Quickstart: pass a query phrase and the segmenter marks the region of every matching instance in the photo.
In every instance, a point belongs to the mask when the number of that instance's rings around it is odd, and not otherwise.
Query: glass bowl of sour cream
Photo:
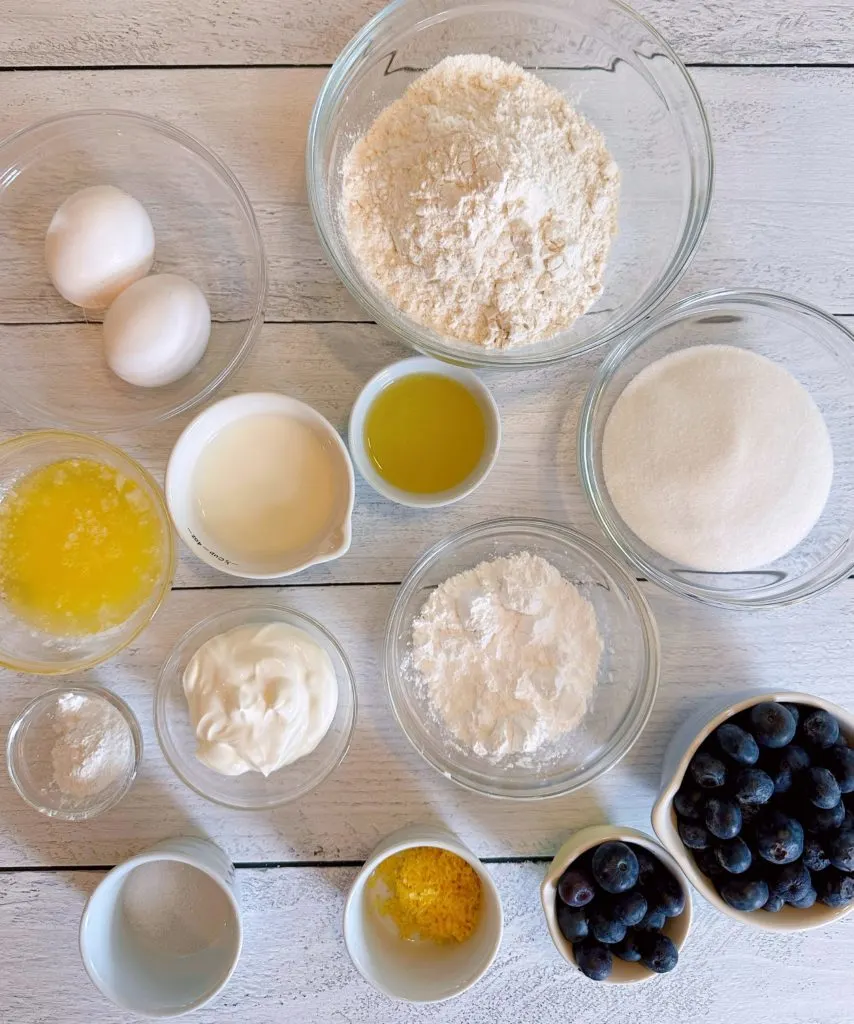
[[[257,604],[217,613],[197,624],[181,638],[160,671],[155,700],[155,729],[164,757],[182,781],[201,796],[220,805],[243,810],[261,810],[294,801],[314,789],[341,763],[349,747],[356,721],[357,701],[354,678],[347,656],[333,635],[314,619],[288,608]]]

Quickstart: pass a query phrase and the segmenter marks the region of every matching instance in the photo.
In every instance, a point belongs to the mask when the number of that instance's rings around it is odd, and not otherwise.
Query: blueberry
[[[840,802],[841,796],[839,786],[831,772],[825,768],[813,766],[798,775],[798,784],[805,797],[815,806],[822,809],[830,809]]]
[[[636,855],[626,844],[619,842],[608,842],[600,845],[594,853],[592,864],[593,877],[596,883],[608,893],[616,894],[635,887],[639,876],[639,867]]]
[[[723,753],[738,764],[745,765],[754,765],[759,758],[759,747],[752,735],[733,722],[725,722],[715,730],[714,737]]]
[[[750,868],[753,859],[751,851],[746,842],[740,836],[735,838],[719,842],[715,848],[715,854],[718,862],[723,869],[731,874],[737,875],[742,874]]]
[[[590,913],[588,918],[590,934],[599,942],[605,945],[611,945],[622,940],[625,936],[627,929],[626,925],[612,919],[610,914],[606,908],[596,906]]]
[[[665,926],[667,918],[663,909],[657,908],[650,908],[644,917],[635,927],[637,932],[654,931],[658,931]]]
[[[666,869],[662,869],[658,887],[658,905],[663,909],[666,916],[670,918],[679,916],[685,910],[685,895],[681,885],[673,875]]]
[[[831,747],[839,740],[839,726],[837,720],[829,713],[822,709],[815,709],[807,714],[800,723],[800,733],[809,743],[818,748],[823,749]]]
[[[810,888],[802,894],[789,900],[789,905],[798,909],[807,909],[811,907],[815,904],[817,897],[816,889]]]
[[[785,902],[783,898],[772,893],[761,909],[768,912],[776,913],[782,910],[785,905]]]
[[[689,766],[689,771],[692,778],[701,788],[708,789],[718,788],[724,785],[726,781],[726,768],[723,762],[707,751],[700,751],[694,757]]]
[[[772,895],[781,896],[787,903],[792,899],[796,899],[812,888],[812,881],[810,873],[802,861],[798,860],[784,866],[770,877],[770,891]]]
[[[752,804],[744,804],[740,805],[742,816],[742,833],[749,831],[753,823],[759,815],[765,808],[766,805]]]
[[[706,804],[705,823],[708,831],[718,839],[730,839],[738,835],[742,826],[742,816],[740,808],[735,802],[715,797],[710,797]]]
[[[806,836],[804,843],[804,848],[802,860],[805,867],[812,872],[819,872],[823,871],[830,866],[830,860],[820,840],[814,836]]]
[[[670,938],[660,933],[648,932],[639,936],[638,942],[641,953],[641,962],[648,968],[657,973],[666,973],[671,971],[676,967],[678,960],[678,951]]]
[[[696,850],[693,855],[698,868],[706,877],[714,879],[719,877],[725,873],[712,849]]]
[[[816,877],[816,886],[818,899],[827,906],[834,908],[840,908],[846,906],[854,900],[854,877],[838,871],[831,867]]]
[[[570,942],[575,942],[587,937],[589,929],[586,913],[583,909],[569,908],[562,901],[556,900],[556,917],[559,930],[566,940]]]
[[[684,784],[674,797],[673,802],[674,809],[679,817],[691,820],[698,820],[702,818],[705,795],[703,790]]]
[[[735,779],[733,793],[739,804],[755,804],[759,805],[766,804],[771,798],[775,791],[775,782],[764,770],[757,768],[745,768],[740,771]]]
[[[591,874],[586,870],[573,864],[563,872],[558,882],[557,889],[558,895],[564,904],[572,908],[579,908],[585,906],[591,902],[595,895],[595,885]]]
[[[632,890],[614,896],[610,903],[610,914],[612,919],[628,927],[638,924],[646,914],[648,908],[646,899],[640,891]]]
[[[771,702],[763,702],[752,707],[749,715],[753,733],[758,744],[765,747],[776,749],[784,747],[791,743],[796,731],[796,721],[793,715],[779,703]]]
[[[578,968],[587,977],[596,981],[601,981],[607,978],[611,972],[613,960],[611,952],[607,947],[588,938],[573,944],[573,951]]]
[[[638,944],[638,936],[630,928],[622,941],[614,945],[611,950],[614,955],[627,962],[638,962],[641,958],[641,954]]]
[[[732,908],[740,911],[749,912],[759,909],[764,906],[770,896],[768,885],[764,880],[749,878],[742,876],[731,876],[722,883],[719,890],[722,899]]]
[[[778,811],[767,810],[756,820],[756,848],[761,857],[774,864],[783,865],[793,862],[801,856],[803,850],[804,836],[803,828],[798,821]]]
[[[829,809],[819,809],[810,804],[801,811],[800,819],[805,828],[810,832],[821,833],[838,830],[843,827],[846,815],[846,809],[841,799],[838,804]]]
[[[854,810],[849,800],[849,804],[846,804],[845,816],[840,827],[843,830],[854,829]]]
[[[690,849],[695,850],[705,850],[710,844],[710,838],[708,833],[702,825],[696,823],[684,821],[679,821],[677,828],[678,833],[684,845]]]
[[[782,703],[782,706],[787,709],[794,719],[796,726],[798,725],[800,718],[800,710],[797,704],[789,703]]]
[[[795,776],[810,765],[811,760],[807,752],[802,747],[792,744],[781,751],[773,769],[769,769],[775,784],[775,792],[779,794],[788,792],[792,787]]]
[[[630,847],[635,854],[638,864],[638,878],[639,884],[643,884],[648,880],[656,875],[658,868],[658,862],[648,851],[641,847],[631,844]]]
[[[828,841],[827,848],[827,853],[833,866],[843,872],[854,872],[854,830],[844,830],[839,832]]]
[[[854,750],[842,745],[835,745],[823,753],[823,761],[826,767],[832,772],[838,783],[840,790],[843,794],[854,792]]]

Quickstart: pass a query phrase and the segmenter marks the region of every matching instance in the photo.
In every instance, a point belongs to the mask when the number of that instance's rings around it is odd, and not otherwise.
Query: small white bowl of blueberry
[[[635,829],[593,825],[574,834],[558,851],[541,886],[541,898],[550,934],[556,947],[567,962],[591,980],[619,984],[638,983],[674,970],[690,927],[692,912],[690,887],[674,858],[649,836]]]
[[[794,692],[752,694],[711,714],[708,709],[691,717],[676,734],[665,757],[663,790],[652,812],[653,829],[697,889],[720,911],[747,924],[773,931],[801,931],[827,925],[854,910],[854,715],[820,697]]]

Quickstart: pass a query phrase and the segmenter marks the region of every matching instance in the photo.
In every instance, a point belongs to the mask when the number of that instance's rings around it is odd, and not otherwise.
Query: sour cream
[[[328,654],[304,630],[279,622],[241,626],[207,640],[192,657],[183,674],[183,687],[197,741],[196,755],[201,762],[222,775],[235,776],[256,770],[266,776],[312,752],[324,738],[333,720],[338,702],[338,688],[334,667]]]

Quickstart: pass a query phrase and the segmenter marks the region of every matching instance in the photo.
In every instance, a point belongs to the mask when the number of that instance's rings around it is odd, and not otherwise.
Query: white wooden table
[[[395,726],[385,698],[376,655],[395,585],[423,547],[459,527],[502,513],[553,517],[597,536],[574,476],[574,430],[578,404],[595,366],[590,360],[527,373],[486,375],[501,405],[506,440],[494,473],[474,497],[440,516],[396,509],[359,485],[352,552],[339,562],[309,572],[269,594],[322,618],[346,647],[358,676],[360,719],[351,752],[341,769],[311,796],[290,807],[264,814],[232,813],[202,801],[180,783],[161,758],[152,728],[152,693],[158,667],[179,635],[203,615],[253,598],[253,591],[183,555],[174,592],[153,625],[130,649],[86,677],[112,687],[130,702],[142,723],[148,748],[139,782],[122,806],[89,826],[50,823],[20,802],[0,768],[0,1020],[5,1024],[110,1024],[133,1019],[112,1009],[88,983],[79,960],[75,935],[84,900],[107,867],[157,839],[181,832],[208,833],[240,866],[246,932],[243,959],[225,995],[194,1018],[201,1024],[379,1024],[422,1021],[655,1024],[849,1024],[854,1018],[854,918],[823,932],[781,938],[745,929],[714,913],[698,896],[696,924],[677,973],[638,988],[594,986],[567,969],[550,943],[537,900],[544,862],[568,833],[582,825],[610,820],[647,829],[663,748],[675,725],[703,699],[748,685],[792,685],[854,706],[854,579],[806,606],[770,613],[734,614],[687,605],[643,585],[661,626],[663,681],[651,721],[632,753],[607,777],[574,796],[524,808],[461,791],[422,763]],[[199,137],[231,164],[255,205],[265,238],[271,277],[268,323],[251,358],[225,391],[274,387],[309,402],[341,427],[359,387],[377,368],[405,353],[365,320],[322,259],[307,210],[302,167],[307,118],[326,69],[344,42],[381,4],[373,0],[4,0],[0,14],[0,135],[57,112],[96,106],[123,107],[163,117]],[[792,292],[854,321],[854,0],[644,0],[639,4],[690,65],[711,117],[718,167],[717,189],[706,239],[676,295],[712,286],[761,286]],[[350,967],[340,935],[340,910],[356,865],[384,833],[418,820],[445,822],[489,862],[504,899],[507,929],[498,964],[470,994],[442,1007],[420,1009],[392,1003],[371,990]],[[182,420],[120,440],[160,478]],[[4,733],[22,705],[47,683],[7,673],[0,675],[0,727]],[[0,413],[0,432],[21,431],[26,425]],[[63,328],[44,324],[25,329],[31,336]],[[21,317],[0,307],[0,322]]]

